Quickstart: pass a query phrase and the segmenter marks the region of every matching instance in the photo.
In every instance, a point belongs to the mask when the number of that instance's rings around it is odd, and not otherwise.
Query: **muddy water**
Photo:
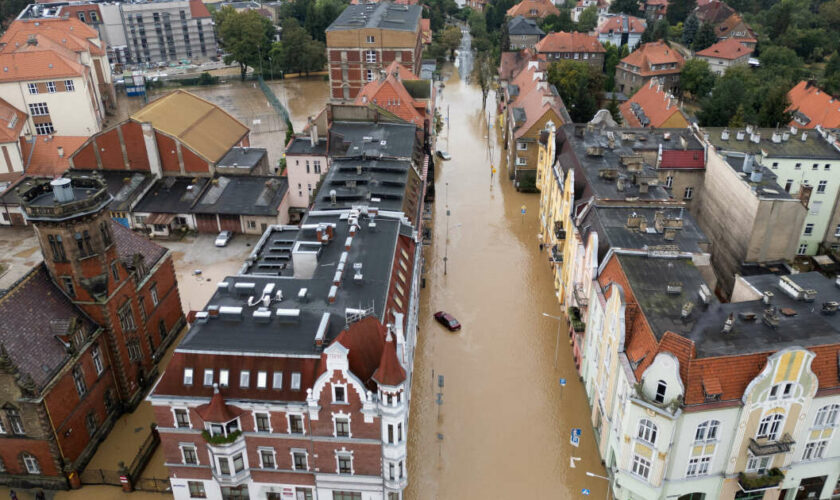
[[[325,106],[329,99],[329,85],[324,76],[312,76],[308,78],[293,78],[268,82],[269,86],[281,102],[285,105],[289,112],[295,132],[301,132],[306,123],[309,116],[315,117]]]
[[[505,175],[491,178],[490,163],[495,164],[499,173],[499,143],[494,130],[487,136],[487,111],[481,112],[481,93],[476,87],[464,85],[452,66],[439,102],[444,118],[449,110],[450,128],[442,131],[437,148],[448,150],[454,159],[439,166],[436,188],[434,242],[427,250],[427,279],[421,302],[421,332],[417,349],[410,426],[408,499],[513,498],[580,498],[582,488],[590,488],[593,499],[606,497],[606,481],[585,476],[586,471],[604,475],[587,417],[588,409],[582,385],[577,378],[565,328],[559,333],[559,357],[555,368],[555,347],[558,336],[558,321],[541,316],[543,312],[559,316],[546,254],[538,250],[538,195],[517,193]],[[445,331],[431,319],[436,310],[446,310],[460,320],[464,330],[455,334]],[[571,447],[569,437],[572,427],[584,429],[579,449]],[[438,387],[438,375],[445,375],[443,390]],[[442,392],[443,405],[436,405],[437,392]],[[558,382],[562,376],[569,381],[563,389]],[[581,457],[571,469],[570,456]],[[447,203],[450,211],[447,247]],[[493,94],[489,95],[488,109],[493,107]],[[445,275],[443,256],[448,256]],[[490,122],[498,123],[494,111]]]

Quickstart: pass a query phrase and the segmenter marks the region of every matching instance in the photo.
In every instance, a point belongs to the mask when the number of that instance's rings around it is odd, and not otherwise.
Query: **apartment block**
[[[178,62],[182,60],[206,60],[218,56],[218,47],[212,17],[206,6],[199,0],[175,0],[173,1],[157,1],[120,3],[120,11],[129,60],[132,63],[159,63]]]

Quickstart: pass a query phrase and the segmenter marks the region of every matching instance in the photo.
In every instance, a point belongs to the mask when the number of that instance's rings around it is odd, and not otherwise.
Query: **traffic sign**
[[[570,441],[570,442],[573,446],[578,447],[579,445],[581,433],[581,429],[579,428],[572,428],[571,432]]]
[[[559,381],[560,386],[565,386],[567,381],[566,380],[565,378],[560,378]]]
[[[590,491],[589,489],[583,488],[581,491],[581,493],[585,496],[589,496],[591,492]]]
[[[580,457],[576,457],[570,456],[570,467],[572,468],[576,468],[575,463],[575,461],[580,461],[581,459]]]
[[[521,209],[521,213],[522,215],[526,214],[526,206],[524,205],[522,205]]]

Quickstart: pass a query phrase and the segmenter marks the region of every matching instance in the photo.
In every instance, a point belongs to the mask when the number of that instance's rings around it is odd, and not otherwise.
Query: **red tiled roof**
[[[402,82],[404,80],[417,80],[416,76],[398,62],[394,61],[389,66],[386,71],[387,76],[367,83],[360,91],[355,100],[355,104],[366,104],[370,102],[391,112],[403,119],[418,126],[422,126],[425,118],[425,113],[421,113],[418,109],[425,109],[425,104],[417,101],[409,94]]]
[[[520,15],[527,18],[531,18],[538,17],[542,18],[551,15],[559,15],[560,13],[559,9],[549,0],[523,0],[509,9],[506,16],[513,17]],[[531,14],[533,10],[536,14]]]
[[[39,52],[16,53],[0,53],[0,82],[9,81],[32,80],[36,81],[80,76],[85,74],[84,67],[81,65],[50,51],[37,51]]]
[[[372,379],[381,385],[392,386],[397,386],[406,380],[406,372],[399,362],[396,349],[396,341],[389,333],[386,338],[378,368],[373,374]]]
[[[791,104],[788,110],[797,110],[810,120],[805,126],[792,120],[789,125],[810,129],[820,125],[825,128],[840,128],[840,99],[834,97],[810,82],[801,81],[787,93]]]
[[[553,111],[557,116],[554,126],[561,127],[563,115],[562,110],[563,104],[561,99],[558,95],[554,95],[545,82],[537,79],[537,69],[532,67],[521,71],[511,83],[519,88],[519,94],[509,105],[509,109],[522,108],[525,112],[526,119],[524,123],[516,128],[514,132],[514,137],[519,138],[528,132],[538,120],[544,116],[546,112]]]
[[[379,366],[383,350],[386,331],[385,327],[374,316],[368,316],[352,324],[338,335],[335,340],[349,350],[348,359],[350,370],[370,389],[374,388],[372,377]]]
[[[644,76],[675,73],[679,73],[685,61],[678,51],[669,47],[664,41],[657,41],[644,44],[620,61],[639,68],[638,73]],[[676,63],[676,68],[651,70],[651,65],[661,65],[670,63]]]
[[[422,35],[422,42],[426,44],[432,43],[432,32],[430,24],[430,19],[424,18],[420,20],[420,28]]]
[[[702,4],[698,1],[698,6],[695,10],[695,15],[701,23],[705,22],[713,24],[719,24],[736,12],[736,11],[724,2],[719,0],[712,0]]]
[[[98,32],[74,16],[65,18],[41,18],[34,20],[15,20],[0,39],[0,52],[15,52],[22,48],[30,35],[37,35],[48,38],[56,44],[66,47],[74,52],[89,51],[94,55],[105,55],[104,45],[99,38]],[[98,47],[94,40],[99,42]]]
[[[697,57],[707,57],[731,60],[737,59],[751,54],[754,51],[740,42],[738,38],[728,38],[696,53]]]
[[[26,121],[27,114],[19,110],[0,97],[0,143],[18,142],[21,130]]]
[[[68,170],[70,156],[89,138],[82,136],[54,136],[50,138],[46,136],[33,136],[34,141],[30,143],[24,138],[20,137],[20,146],[23,159],[26,164],[25,170],[27,174],[41,176],[58,176]],[[63,148],[63,156],[59,156],[59,147]]]
[[[627,32],[640,34],[644,32],[646,27],[646,20],[636,17],[624,15],[617,15],[607,19],[605,22],[598,27],[598,32],[606,34],[611,32],[616,33],[624,33],[624,20],[626,19],[628,28]]]
[[[210,403],[196,407],[196,412],[205,422],[220,423],[227,423],[246,412],[235,406],[227,405],[224,400],[218,388],[214,388],[215,392],[211,399]]]
[[[681,127],[688,126],[688,121],[680,110],[676,99],[665,91],[655,79],[651,79],[650,83],[641,87],[629,100],[621,104],[620,111],[627,125],[631,127],[645,127],[658,128],[662,126],[676,114],[682,115],[682,123],[670,124],[672,126]],[[633,111],[633,103],[638,104],[650,122],[643,125]]]
[[[570,33],[561,31],[550,33],[536,44],[536,50],[541,53],[585,52],[604,53],[605,49],[595,36],[584,33],[574,32]]]
[[[202,18],[211,17],[210,12],[201,0],[190,0],[190,11],[191,17],[196,18]]]
[[[533,54],[531,50],[526,48],[516,52],[503,52],[500,59],[499,76],[500,80],[509,81],[515,78],[528,64],[528,62],[532,60]]]
[[[729,37],[733,36],[743,40],[755,42],[754,34],[749,26],[745,23],[740,15],[736,13],[734,13],[716,26],[716,33],[719,38],[724,37]],[[736,26],[743,24],[745,31],[743,35],[732,35],[731,33]]]
[[[703,150],[689,150],[670,149],[662,151],[662,158],[658,168],[672,168],[677,169],[681,168],[692,169],[700,169],[705,168],[705,154]]]

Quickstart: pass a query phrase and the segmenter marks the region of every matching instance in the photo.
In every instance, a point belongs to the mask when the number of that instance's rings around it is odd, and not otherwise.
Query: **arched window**
[[[639,439],[648,443],[655,446],[657,434],[657,426],[651,421],[647,419],[642,419],[639,423],[637,436]]]
[[[720,422],[716,420],[710,420],[702,423],[697,426],[695,434],[695,441],[709,441],[717,439]]]
[[[838,415],[840,412],[840,405],[832,404],[823,407],[819,409],[816,415],[814,425],[816,427],[833,427],[837,425]]]
[[[41,469],[38,460],[32,455],[26,452],[22,452],[20,456],[22,462],[26,470],[30,474],[41,474]]]
[[[774,413],[763,418],[760,422],[756,438],[765,438],[769,440],[776,440],[781,429],[784,416],[780,413]]]

